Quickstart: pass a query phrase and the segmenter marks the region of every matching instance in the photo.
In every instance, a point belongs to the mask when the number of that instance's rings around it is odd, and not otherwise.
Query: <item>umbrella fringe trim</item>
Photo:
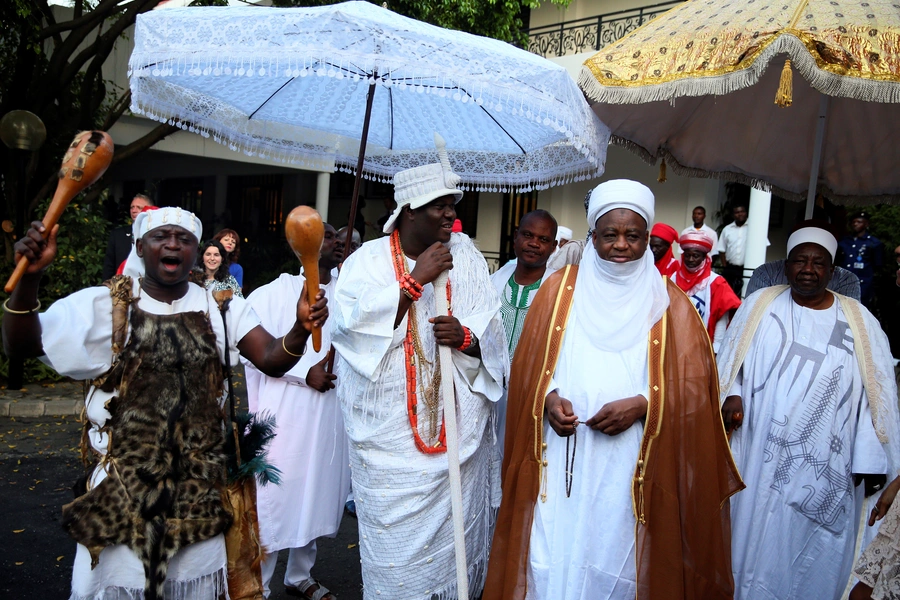
[[[148,102],[138,102],[139,94],[133,94],[131,110],[134,114],[212,139],[234,151],[238,151],[250,156],[325,172],[338,171],[356,175],[356,160],[344,160],[325,149],[316,150],[314,145],[300,146],[294,151],[276,148],[266,144],[248,142],[249,135],[244,134],[239,137],[214,127],[198,125],[181,116],[172,116],[170,107],[163,105],[148,106]],[[598,149],[593,151],[583,145],[581,152],[590,166],[581,168],[574,171],[561,169],[530,176],[524,175],[515,180],[507,172],[505,181],[495,177],[482,177],[461,173],[464,179],[459,187],[466,191],[496,193],[525,192],[544,189],[597,178],[603,175],[605,164],[596,165]],[[363,179],[391,184],[394,173],[383,170],[364,168]],[[606,137],[600,134],[601,142]],[[605,144],[596,144],[602,148]]]
[[[769,44],[752,63],[745,68],[721,75],[705,76],[692,75],[669,82],[636,86],[603,85],[588,65],[582,66],[577,83],[591,103],[636,104],[659,101],[674,101],[680,96],[724,95],[747,88],[757,83],[778,54],[787,54],[795,68],[813,88],[826,95],[851,98],[867,102],[900,103],[900,82],[878,81],[836,74],[820,69],[804,43],[793,34],[784,32]],[[774,101],[776,89],[772,89],[772,97]]]
[[[791,192],[770,183],[762,179],[745,174],[731,171],[715,172],[684,166],[677,161],[674,156],[665,149],[659,149],[655,154],[650,152],[644,147],[632,141],[613,134],[610,139],[610,143],[628,150],[639,157],[650,166],[655,166],[661,158],[673,173],[683,177],[710,179],[718,179],[728,182],[744,184],[794,202],[805,202],[806,194]],[[881,204],[900,204],[900,191],[894,194],[872,195],[840,195],[820,183],[816,189],[827,198],[841,205],[854,206],[863,206]]]

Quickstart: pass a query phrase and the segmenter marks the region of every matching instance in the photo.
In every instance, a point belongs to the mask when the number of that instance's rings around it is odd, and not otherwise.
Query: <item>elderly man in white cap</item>
[[[689,299],[673,284],[661,277],[647,248],[655,203],[651,190],[636,181],[614,180],[596,186],[589,201],[588,226],[593,228],[593,247],[586,249],[581,264],[558,271],[540,289],[528,313],[511,372],[503,471],[503,499],[492,549],[484,600],[541,600],[731,598],[727,498],[741,486],[729,452],[719,411],[714,361],[705,329]]]
[[[743,600],[805,598],[840,599],[849,580],[865,494],[898,474],[900,442],[896,386],[888,341],[875,318],[857,301],[828,290],[837,243],[832,234],[818,227],[803,227],[788,237],[785,273],[789,284],[764,288],[746,299],[728,330],[718,355],[723,421],[731,429],[734,457],[748,487],[732,503],[735,598]]]
[[[225,532],[233,518],[221,498],[225,482],[224,430],[219,398],[223,388],[223,361],[233,364],[241,353],[266,374],[281,376],[298,361],[313,327],[320,327],[328,316],[323,293],[311,308],[301,293],[294,324],[284,336],[275,340],[262,326],[247,302],[236,297],[221,311],[212,293],[189,281],[191,269],[195,263],[202,226],[194,215],[177,207],[142,212],[133,223],[135,245],[127,261],[124,275],[112,278],[104,286],[87,288],[57,301],[41,315],[37,294],[42,273],[55,258],[57,228],[48,233],[38,221],[15,246],[16,254],[29,260],[27,273],[4,306],[3,339],[7,354],[39,358],[64,376],[92,381],[86,402],[86,447],[81,450],[98,463],[89,475],[85,493],[63,508],[63,527],[79,542],[73,568],[71,598],[181,598],[216,600],[225,594],[226,577]]]
[[[394,177],[396,208],[383,228],[389,236],[365,243],[345,261],[337,285],[333,343],[339,353],[338,392],[350,445],[350,460],[360,536],[364,599],[431,600],[457,598],[450,488],[443,405],[455,399],[442,397],[437,345],[450,346],[452,354],[469,582],[473,598],[482,589],[499,490],[493,414],[509,367],[498,296],[490,280],[486,262],[467,235],[450,232],[462,192],[439,143],[440,162],[398,172]],[[435,294],[447,296],[453,316],[436,315]],[[442,272],[450,270],[447,284],[436,290],[434,282]]]

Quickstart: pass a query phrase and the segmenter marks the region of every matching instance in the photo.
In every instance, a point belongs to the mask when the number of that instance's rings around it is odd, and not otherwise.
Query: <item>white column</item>
[[[320,172],[317,177],[316,198],[315,207],[324,222],[328,222],[329,192],[331,174],[326,172]]]
[[[752,270],[766,262],[767,237],[771,202],[771,193],[751,188],[747,225],[748,229],[745,252],[744,269],[745,276],[743,290],[746,292]]]

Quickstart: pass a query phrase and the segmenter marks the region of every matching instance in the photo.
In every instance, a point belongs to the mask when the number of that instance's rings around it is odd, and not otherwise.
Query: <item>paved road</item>
[[[7,600],[30,600],[34,598],[63,599],[68,597],[71,571],[76,545],[60,527],[61,506],[73,499],[71,487],[82,470],[78,448],[82,427],[73,416],[0,419],[0,549],[0,598]],[[320,540],[317,564],[312,573],[342,600],[360,600],[362,596],[356,520],[345,516],[337,538]],[[284,598],[282,580],[287,552],[283,552],[272,585],[272,599]]]

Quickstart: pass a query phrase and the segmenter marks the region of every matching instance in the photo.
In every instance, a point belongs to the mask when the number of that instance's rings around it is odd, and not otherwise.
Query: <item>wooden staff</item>
[[[457,585],[457,595],[460,600],[465,600],[469,598],[468,572],[464,534],[465,529],[461,485],[461,477],[459,451],[459,438],[453,375],[454,371],[453,366],[451,348],[444,345],[438,345],[441,379],[441,391],[444,402],[444,423],[446,430],[446,437],[451,506],[451,516],[453,527]],[[436,312],[437,317],[449,315],[449,307],[445,290],[448,278],[448,271],[443,271],[433,283]]]
[[[324,225],[318,211],[308,206],[298,206],[289,213],[285,222],[285,232],[288,243],[295,254],[302,264],[306,281],[308,301],[310,306],[314,305],[319,289],[319,257],[324,237]],[[321,328],[313,328],[312,334],[313,342],[313,349],[318,353],[321,349]]]
[[[45,228],[43,236],[46,239],[71,200],[83,190],[98,180],[110,165],[114,151],[114,145],[110,136],[103,131],[83,131],[76,135],[64,157],[58,175],[59,180],[55,194],[42,221]],[[28,267],[28,259],[22,256],[5,287],[5,292],[10,293],[15,289]]]

